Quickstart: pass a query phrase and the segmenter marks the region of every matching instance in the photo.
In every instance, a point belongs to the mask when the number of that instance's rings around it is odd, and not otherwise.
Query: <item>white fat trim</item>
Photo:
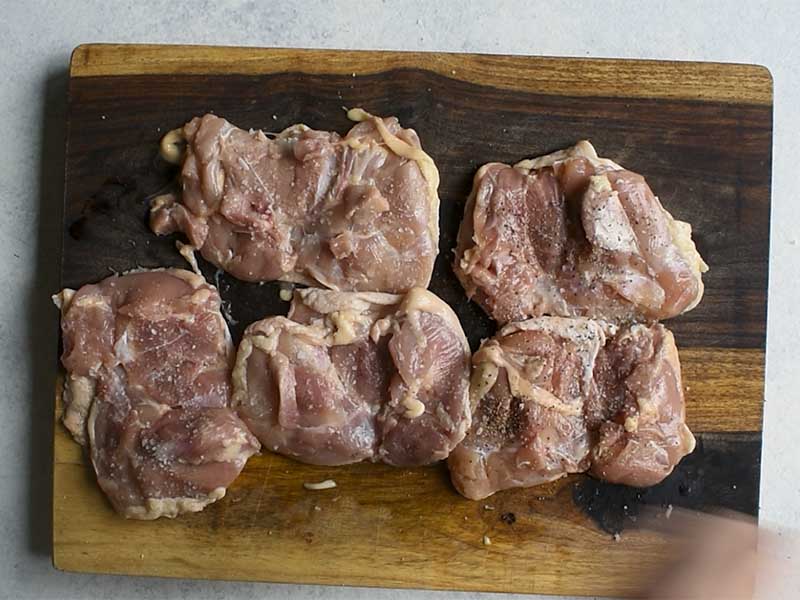
[[[174,164],[179,164],[183,159],[185,152],[186,139],[183,128],[177,128],[166,133],[162,138],[160,142],[160,155],[165,161]]]
[[[494,386],[499,376],[499,367],[492,362],[481,360],[474,365],[470,382],[470,404],[473,413],[482,399]],[[476,360],[478,360],[478,354],[476,353]]]
[[[193,304],[202,305],[208,302],[212,295],[212,289],[207,287],[202,288],[197,288],[188,299]]]
[[[178,251],[190,265],[193,272],[199,276],[203,276],[199,268],[195,255],[196,247],[189,244],[185,244],[180,241],[176,240],[175,244]]]
[[[154,272],[163,271],[175,277],[183,280],[196,289],[202,286],[208,286],[213,288],[204,278],[199,272],[193,272],[185,269],[173,268],[159,268],[155,269],[141,269],[133,272]]]
[[[413,397],[414,395],[410,389],[403,401],[403,404],[406,409],[404,415],[406,418],[413,419],[425,414],[426,405],[417,398]]]
[[[604,173],[603,175],[594,175],[589,178],[589,188],[593,191],[599,193],[608,192],[612,192],[612,187],[608,178]]]
[[[235,439],[225,438],[222,443],[223,450],[216,453],[212,457],[215,462],[227,462],[237,464],[243,464],[243,459],[245,460],[254,454],[256,450],[244,429],[238,429],[236,435]]]
[[[255,335],[250,338],[253,347],[261,351],[269,356],[274,354],[276,352],[281,330],[274,330],[266,335]]]
[[[316,312],[324,315],[335,311],[350,310],[361,312],[366,312],[374,306],[390,306],[400,303],[402,295],[377,292],[343,292],[313,288],[295,289],[295,301],[299,298],[304,304]]]
[[[247,362],[253,350],[253,346],[250,340],[246,336],[241,342],[238,349],[232,373],[232,378],[233,390],[231,406],[234,408],[243,405],[247,394]]]
[[[464,274],[469,274],[478,260],[473,260],[473,256],[479,255],[478,247],[482,245],[477,237],[477,228],[475,225],[475,217],[478,212],[477,196],[479,187],[485,172],[489,168],[489,163],[480,167],[473,179],[473,184],[465,206],[463,220],[459,228],[457,240],[461,238],[461,228],[471,226],[472,230],[471,240],[473,247],[465,249],[462,256],[459,259],[458,265]]]
[[[305,489],[314,491],[331,489],[337,487],[336,481],[328,479],[320,482],[304,482],[303,486]]]
[[[144,505],[127,507],[123,514],[127,518],[141,520],[152,520],[162,517],[173,518],[183,513],[201,511],[208,505],[224,497],[226,493],[225,487],[218,487],[205,496],[197,498],[147,498]]]
[[[112,309],[106,296],[102,294],[83,294],[70,300],[70,308],[74,307],[81,308],[98,308],[98,309],[111,311]]]
[[[375,338],[376,333],[374,326],[378,319],[377,309],[397,305],[401,299],[400,295],[372,292],[340,292],[310,288],[296,291],[293,304],[290,310],[290,315],[294,313],[295,303],[301,303],[323,316],[326,328],[330,329],[329,335],[333,345],[347,345],[369,336]]]
[[[96,382],[93,378],[69,374],[63,383],[63,403],[65,408],[61,421],[77,443],[86,446],[87,442],[87,418],[94,402]]]
[[[563,149],[546,155],[521,161],[514,165],[516,169],[528,172],[534,170],[558,165],[570,159],[581,158],[587,159],[589,163],[599,171],[606,171],[623,170],[623,167],[613,161],[604,158],[600,158],[591,143],[587,140],[583,140],[569,148]]]
[[[64,288],[62,291],[51,296],[53,302],[61,311],[64,315],[68,310],[72,300],[76,292],[75,290],[68,288]]]
[[[298,123],[290,126],[286,128],[277,135],[275,139],[278,140],[284,140],[299,136],[301,134],[306,131],[310,131],[312,129],[306,125],[302,123]],[[259,133],[264,133],[259,131],[260,132],[254,132],[255,136]]]
[[[364,336],[365,332],[360,336],[357,325],[366,321],[371,321],[371,319],[365,318],[358,312],[354,310],[341,310],[330,312],[329,318],[334,328],[332,336],[334,345],[348,345],[354,343]]]
[[[634,433],[638,431],[639,418],[638,414],[633,416],[629,416],[625,418],[624,425],[624,429],[630,433]]]
[[[246,331],[243,340],[248,340],[253,348],[261,351],[268,355],[272,355],[276,353],[280,335],[285,332],[290,335],[304,337],[313,341],[313,343],[322,345],[331,343],[331,331],[319,325],[307,325],[301,324],[284,317],[269,317],[251,325]]]
[[[90,451],[90,455],[93,454],[95,447],[95,426],[97,417],[98,405],[100,403],[92,401],[87,421],[86,429]],[[94,462],[92,456],[92,462]]]
[[[369,336],[374,343],[377,343],[381,337],[385,336],[392,329],[393,323],[393,319],[389,316],[375,321],[370,329]]]

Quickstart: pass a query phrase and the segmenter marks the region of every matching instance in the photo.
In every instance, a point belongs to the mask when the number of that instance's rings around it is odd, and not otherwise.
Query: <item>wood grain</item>
[[[345,132],[350,126],[340,106],[363,106],[376,114],[395,115],[415,130],[441,170],[440,254],[431,288],[455,308],[474,348],[495,326],[464,295],[450,268],[454,239],[476,167],[491,160],[512,162],[590,138],[603,154],[645,175],[669,211],[692,224],[699,249],[710,265],[704,300],[696,310],[667,324],[676,334],[683,368],[689,426],[698,434],[698,447],[665,482],[647,491],[609,485],[584,477],[571,477],[541,488],[503,492],[483,503],[468,502],[452,491],[444,465],[411,471],[369,464],[333,469],[301,465],[270,454],[253,458],[226,498],[199,514],[150,523],[124,521],[113,513],[97,487],[82,451],[59,425],[55,433],[53,557],[56,567],[70,570],[189,577],[562,594],[636,595],[668,548],[668,539],[635,521],[639,509],[672,505],[707,510],[720,506],[757,514],[764,368],[772,123],[771,80],[765,68],[739,65],[380,52],[303,51],[230,48],[89,45],[76,48],[71,65],[62,283],[73,288],[134,267],[184,266],[171,238],[157,238],[146,229],[147,198],[174,185],[175,169],[157,159],[157,143],[162,133],[210,110],[241,126],[278,131],[294,122]],[[204,273],[230,304],[235,340],[252,320],[287,311],[275,284],[253,285],[237,281],[201,262]],[[326,492],[307,492],[301,483],[333,477],[340,485]]]
[[[646,506],[661,512],[669,505],[702,508],[702,499],[691,487],[719,492],[719,503],[731,509],[752,510],[757,501],[739,470],[725,469],[721,478],[710,480],[701,471],[711,459],[732,466],[743,460],[757,471],[760,440],[753,444],[729,434],[707,437],[715,452],[701,453],[706,436],[700,436],[700,450],[667,482],[642,494],[624,486],[607,486],[597,495],[589,478],[571,477],[531,490],[511,490],[481,502],[468,501],[452,490],[445,465],[409,470],[369,464],[330,468],[303,465],[270,453],[253,458],[222,500],[198,514],[153,522],[125,521],[115,514],[95,484],[81,450],[61,426],[56,426],[54,565],[60,569],[92,572],[203,578],[511,592],[636,596],[656,573],[672,542],[661,533],[637,526],[637,517]],[[302,483],[334,478],[337,488],[314,492],[303,489]]]
[[[665,61],[526,57],[498,55],[379,51],[268,49],[234,47],[86,44],[74,49],[70,65],[70,76],[76,77],[136,74],[235,74],[258,75],[286,72],[321,74],[365,75],[405,69],[420,69],[464,81],[480,82],[502,89],[522,90],[540,94],[708,100],[772,105],[772,76],[766,67],[754,65]]]
[[[762,350],[744,349],[695,348],[684,348],[680,353],[687,411],[687,423],[694,432],[720,432],[761,431],[762,425],[765,356]]]

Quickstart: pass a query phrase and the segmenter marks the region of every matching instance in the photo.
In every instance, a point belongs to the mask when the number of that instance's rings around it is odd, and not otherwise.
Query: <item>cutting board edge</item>
[[[81,568],[81,561],[83,560],[80,555],[73,561],[67,558],[64,546],[57,546],[55,530],[54,528],[52,561],[55,569],[64,571],[94,573],[108,573],[134,575],[141,575],[155,577],[183,577],[198,578],[197,573],[197,569],[192,573],[188,571],[184,573],[177,573],[170,575],[154,575],[141,570],[138,572],[123,567],[112,569],[97,569]],[[358,585],[370,587],[381,587],[387,585],[385,582],[356,582],[351,580],[347,583],[343,583],[335,581],[324,580],[325,578],[304,579],[304,577],[292,576],[284,579],[271,578],[268,580],[276,582],[299,583],[313,583],[325,585]],[[458,588],[445,584],[437,586],[413,584],[389,583],[388,585],[401,589],[454,589],[492,591],[508,592],[511,591],[521,591],[518,589],[476,587],[472,588],[465,586],[462,581]],[[769,85],[769,101],[764,103],[763,98],[757,103],[771,105],[772,99],[772,77],[767,68],[756,65],[740,65],[748,68],[741,72],[747,72],[747,69],[754,69],[753,73],[761,71],[759,77]],[[560,585],[556,587],[537,589],[536,591],[540,593],[546,593],[561,594],[568,593],[577,595],[581,594],[590,595],[602,594],[603,592],[596,589],[580,591],[570,591],[569,588]],[[575,61],[577,62],[590,59],[581,59],[577,58],[573,59],[524,57],[511,57],[516,59],[525,58],[538,61]],[[627,63],[639,63],[650,64],[659,61],[617,61],[609,60],[610,63],[618,62]],[[58,426],[59,430],[56,435],[66,436],[69,440],[69,435],[59,423]],[[265,581],[265,579],[254,577],[248,578],[240,578],[237,580],[256,581]],[[76,51],[83,47],[102,46],[111,46],[104,44],[91,44],[87,45],[79,46]],[[710,64],[708,63],[676,63],[681,66],[697,64]],[[760,366],[762,370],[762,378],[760,382],[763,390],[763,362]],[[615,589],[608,592],[618,595],[622,593]],[[243,50],[262,50],[268,52],[273,51],[268,49],[240,49]],[[80,77],[94,76],[91,74],[77,75],[75,76]],[[741,103],[741,98],[738,97],[731,100]],[[290,49],[286,49],[287,52],[304,52]],[[552,94],[559,95],[559,91],[551,91]],[[732,65],[721,64],[721,66],[726,68]],[[191,49],[196,47],[186,46],[180,47]],[[472,55],[475,56],[487,56],[491,57],[493,55]],[[601,62],[604,60],[601,59],[593,62]],[[756,434],[760,436],[761,432],[759,430]],[[703,98],[699,100],[710,100],[707,98]],[[213,576],[209,576],[208,579],[213,579]],[[764,70],[767,74],[764,78]],[[58,411],[55,418],[58,419]],[[55,489],[55,477],[54,479],[54,491]],[[84,453],[83,460],[86,460]],[[55,464],[57,469],[59,464]],[[83,465],[88,469],[88,465]],[[55,514],[55,505],[53,508]]]
[[[549,95],[601,96],[620,97],[665,98],[773,105],[774,78],[768,67],[758,64],[667,60],[569,57],[472,53],[293,48],[281,47],[276,48],[198,45],[85,43],[75,47],[71,53],[69,73],[71,78],[95,76],[175,74],[224,74],[257,75],[293,71],[321,74],[372,74],[394,69],[416,69],[432,71],[448,77],[505,88]],[[504,66],[512,62],[517,69],[520,60],[530,63],[529,78],[520,77],[518,71],[511,74],[504,72]],[[684,76],[676,83],[675,75]]]
[[[78,566],[57,564],[54,554],[53,566],[56,570],[67,573],[143,577],[154,579],[185,579],[210,582],[221,581],[233,583],[242,582],[268,584],[313,585],[342,588],[347,587],[357,587],[375,589],[411,590],[471,593],[516,594],[531,594],[551,596],[605,597],[628,598],[641,598],[641,590],[611,587],[601,588],[572,587],[560,585],[540,585],[527,590],[498,586],[465,585],[461,583],[459,588],[453,588],[450,584],[436,585],[429,583],[393,581],[388,583],[375,578],[371,578],[343,583],[332,578],[320,577],[299,577],[273,578],[243,577],[227,579],[211,577],[203,577],[188,573],[156,574],[150,572],[119,569],[94,569]]]

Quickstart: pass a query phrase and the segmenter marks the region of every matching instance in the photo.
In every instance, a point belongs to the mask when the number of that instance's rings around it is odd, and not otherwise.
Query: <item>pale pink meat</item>
[[[229,381],[234,352],[226,324],[221,314],[219,293],[199,276],[181,269],[133,272],[81,287],[78,291],[64,290],[55,299],[62,312],[63,353],[62,362],[67,372],[64,391],[64,423],[78,442],[87,445],[100,486],[119,513],[129,518],[150,519],[198,511],[221,497],[260,445],[230,408],[231,387]]]
[[[429,283],[438,247],[438,174],[432,160],[422,151],[416,132],[401,128],[396,118],[381,119],[362,112],[356,116],[365,120],[355,125],[343,139],[337,133],[316,131],[297,124],[275,136],[239,129],[222,118],[210,114],[193,119],[181,129],[187,144],[181,172],[181,199],[162,195],[152,202],[150,224],[156,234],[183,232],[203,257],[238,278],[249,281],[286,280],[339,290],[402,292]]]
[[[690,225],[672,219],[642,177],[598,156],[590,143],[584,141],[569,149],[514,165],[488,163],[478,170],[459,233],[455,270],[467,293],[501,324],[542,315],[591,317],[619,323],[638,319],[655,320],[676,316],[696,306],[703,294],[702,272],[708,269],[692,243]]]
[[[657,484],[670,474],[680,459],[694,449],[695,439],[685,423],[685,405],[679,359],[672,333],[661,324],[651,326],[634,325],[612,338],[601,355],[601,360],[595,369],[600,394],[601,414],[603,418],[597,431],[591,456],[592,460],[591,474],[607,481],[641,487]],[[587,419],[590,423],[598,417],[598,412],[587,410]]]
[[[668,475],[683,456],[694,450],[694,439],[685,424],[685,411],[677,352],[671,333],[660,325],[635,325],[623,329],[584,318],[541,317],[506,326],[474,354],[471,390],[474,422],[463,442],[453,450],[448,461],[453,483],[459,492],[470,499],[482,499],[502,489],[534,486],[577,472],[590,471],[593,475],[612,482],[638,486],[654,485]]]
[[[369,460],[400,466],[425,465],[445,458],[463,437],[470,423],[469,388],[469,348],[459,322],[450,308],[430,292],[417,287],[404,296],[380,293],[353,293],[308,289],[296,291],[288,318],[270,317],[249,326],[239,347],[234,375],[234,407],[266,448],[311,464],[336,465]]]

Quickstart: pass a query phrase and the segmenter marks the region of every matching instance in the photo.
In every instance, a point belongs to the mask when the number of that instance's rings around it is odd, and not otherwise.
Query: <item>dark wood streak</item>
[[[647,509],[685,508],[694,510],[727,509],[753,515],[758,514],[761,455],[761,433],[739,433],[735,434],[705,434],[698,436],[696,450],[679,464],[673,473],[657,486],[641,489],[608,483],[585,477],[576,482],[573,489],[573,501],[605,531],[612,534],[621,532],[627,527],[636,527],[638,520]]]
[[[455,237],[474,172],[479,165],[491,161],[513,162],[572,144],[580,138],[590,138],[600,152],[645,175],[665,206],[677,217],[692,222],[699,249],[710,265],[703,304],[692,312],[669,323],[681,345],[764,348],[768,252],[771,145],[771,108],[763,106],[691,101],[612,98],[562,97],[498,90],[421,71],[405,70],[363,77],[313,76],[295,73],[257,76],[134,76],[72,79],[71,83],[70,150],[68,159],[63,284],[74,286],[137,266],[183,265],[169,238],[156,238],[146,229],[147,198],[167,187],[176,173],[156,157],[159,136],[195,115],[212,110],[240,126],[277,131],[296,122],[344,132],[351,126],[341,107],[360,105],[377,114],[396,114],[404,125],[415,128],[441,171],[441,244],[432,289],[456,308],[474,345],[494,330],[492,324],[477,307],[467,302],[450,268]],[[234,316],[241,325],[286,308],[277,298],[277,286],[242,284],[223,274],[221,280],[235,296]]]
[[[645,531],[633,520],[644,507],[681,506],[706,510],[721,506],[757,513],[761,433],[745,433],[760,425],[765,330],[769,224],[772,106],[725,99],[724,101],[589,96],[584,88],[573,96],[504,89],[454,79],[425,70],[401,69],[353,78],[345,67],[338,76],[285,73],[261,75],[136,75],[71,78],[70,86],[62,283],[73,288],[134,267],[187,266],[174,247],[175,238],[152,236],[147,226],[148,198],[175,185],[176,169],[157,158],[158,141],[166,131],[210,110],[241,126],[277,131],[296,122],[344,133],[351,126],[341,107],[361,106],[376,114],[397,115],[404,126],[415,128],[441,172],[440,253],[431,288],[455,308],[474,348],[495,328],[478,306],[467,301],[450,268],[455,237],[475,169],[488,161],[512,162],[590,139],[601,153],[644,175],[669,211],[693,224],[698,247],[710,265],[704,301],[695,311],[668,323],[684,352],[690,417],[699,424],[698,447],[661,486],[642,491],[575,476],[529,490],[509,490],[480,503],[467,501],[453,491],[444,465],[410,471],[365,463],[332,470],[299,464],[270,453],[252,458],[225,498],[196,515],[149,524],[126,522],[114,515],[87,476],[86,462],[61,426],[55,429],[54,563],[62,569],[237,579],[598,595],[636,595],[668,550],[668,538]],[[201,260],[205,277],[217,284],[230,308],[232,330],[237,341],[246,325],[258,318],[287,311],[275,283],[249,284],[233,279]],[[308,494],[301,483],[332,477],[340,484],[333,494]],[[150,50],[108,49],[110,64],[127,64],[127,56],[150,60]],[[510,73],[528,68],[527,58],[505,58]],[[565,71],[562,77],[579,83],[581,73]],[[198,49],[196,54],[224,55],[225,50]],[[626,528],[622,544],[607,535]],[[90,47],[77,57],[90,61],[96,49]],[[655,76],[652,87],[671,85]],[[483,534],[492,537],[491,547],[482,545]],[[720,65],[720,76],[734,71]]]

